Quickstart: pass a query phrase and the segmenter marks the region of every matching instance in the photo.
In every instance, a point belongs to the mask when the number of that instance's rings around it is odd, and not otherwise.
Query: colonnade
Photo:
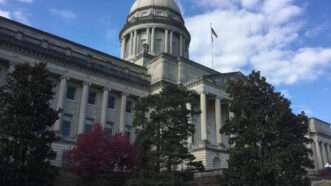
[[[208,141],[208,136],[207,113],[208,112],[207,107],[208,100],[207,99],[207,95],[205,92],[201,92],[203,93],[200,93],[200,112],[201,110],[200,119],[201,139],[202,142],[205,143]],[[214,102],[215,110],[214,108],[215,114],[215,121],[216,129],[215,127],[216,135],[216,145],[219,145],[223,143],[223,139],[221,133],[220,135],[220,130],[223,126],[222,109],[222,98],[218,96],[214,96],[214,98],[215,104]]]
[[[142,51],[138,51],[138,47],[141,41],[138,40],[140,30],[141,31],[146,33],[146,44],[148,44],[149,48],[149,53],[153,54],[154,55],[158,53],[163,53],[174,54],[173,42],[175,33],[178,33],[179,37],[179,53],[178,51],[179,56],[184,57],[188,57],[187,54],[185,45],[185,40],[186,40],[182,34],[169,29],[163,28],[150,27],[146,28],[133,30],[128,33],[122,38],[121,39],[121,57],[122,59],[126,58],[130,58],[134,57],[140,53]],[[162,51],[157,52],[155,46],[156,34],[156,30],[162,30],[163,34],[164,34],[163,41],[164,47],[163,45],[164,50]]]
[[[314,167],[319,169],[323,168],[326,163],[331,162],[331,144],[322,140],[314,140],[313,147],[314,145],[314,151],[317,164],[317,167]]]
[[[84,128],[86,117],[87,108],[89,92],[90,88],[92,84],[89,82],[82,82],[82,89],[79,107],[79,114],[77,134],[80,134],[84,132]],[[106,126],[107,120],[108,101],[110,92],[112,91],[112,89],[108,87],[104,87],[102,93],[101,107],[100,116],[100,124],[104,127]],[[56,105],[56,109],[63,109],[64,107],[69,78],[67,77],[61,77],[60,83],[58,87],[59,88],[58,93]],[[120,133],[125,132],[125,116],[126,110],[127,98],[129,94],[125,92],[121,92],[120,116],[119,131]],[[61,113],[58,120],[56,122],[54,126],[54,130],[56,131],[60,131],[61,129],[61,125],[62,121],[63,113]]]

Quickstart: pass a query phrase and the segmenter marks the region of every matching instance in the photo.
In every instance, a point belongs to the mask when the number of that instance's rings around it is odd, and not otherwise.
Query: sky
[[[240,71],[247,75],[253,70],[259,70],[276,89],[292,101],[292,107],[295,112],[305,111],[309,116],[318,118],[331,123],[331,117],[331,0],[177,0],[183,14],[187,27],[191,34],[190,56],[192,60],[223,72]],[[0,15],[82,44],[97,49],[115,56],[119,56],[120,49],[119,32],[124,24],[133,0],[53,0],[0,0]],[[210,23],[219,36],[215,41],[214,46],[215,63],[211,63]]]

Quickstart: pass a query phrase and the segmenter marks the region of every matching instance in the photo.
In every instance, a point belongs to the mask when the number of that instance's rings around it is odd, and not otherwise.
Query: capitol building
[[[138,98],[160,92],[165,85],[170,84],[183,85],[198,94],[199,104],[190,106],[201,111],[200,115],[192,117],[196,133],[188,140],[190,150],[197,160],[202,162],[207,170],[226,168],[229,157],[228,152],[229,147],[228,137],[218,132],[225,122],[231,115],[228,110],[228,103],[229,97],[225,91],[225,84],[231,79],[244,76],[240,72],[222,73],[190,60],[189,49],[191,37],[181,12],[175,0],[136,0],[132,6],[125,24],[119,33],[121,45],[121,57],[116,57],[43,31],[0,17],[0,83],[3,84],[6,74],[14,69],[15,64],[26,63],[32,64],[46,62],[56,85],[54,89],[55,95],[52,105],[55,109],[63,109],[59,119],[54,125],[54,129],[62,139],[52,145],[57,154],[54,164],[61,166],[64,152],[72,147],[78,135],[90,130],[94,123],[99,123],[109,132],[113,134],[120,132],[126,133],[133,142],[136,134],[132,125],[134,113],[134,105]],[[310,119],[310,128],[309,137],[315,141],[310,146],[314,153],[312,157],[315,163],[316,169],[321,168],[326,162],[331,160],[331,130],[328,123],[315,119]]]

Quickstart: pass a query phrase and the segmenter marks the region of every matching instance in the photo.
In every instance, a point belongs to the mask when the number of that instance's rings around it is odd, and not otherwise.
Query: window
[[[70,137],[71,132],[71,128],[73,117],[71,114],[64,114],[63,116],[61,129],[61,133],[63,137]]]
[[[95,120],[91,118],[87,118],[85,122],[85,126],[84,129],[85,133],[90,132],[92,129],[94,121]]]
[[[116,101],[114,96],[109,96],[108,103],[108,108],[114,109],[115,107],[115,101]]]
[[[113,133],[114,122],[107,122],[105,128],[105,132],[110,135],[114,134]]]
[[[132,111],[132,102],[131,101],[127,101],[126,108],[126,112],[131,113]]]
[[[75,100],[75,98],[76,88],[72,86],[69,86],[67,90],[67,99],[74,100]]]
[[[144,44],[147,44],[147,40],[143,38],[142,38],[139,43],[138,49],[139,53],[145,52],[144,51]]]
[[[162,39],[156,39],[155,42],[155,51],[158,55],[159,54],[163,52],[163,43]]]
[[[125,128],[125,133],[129,140],[130,142],[131,140],[131,128],[133,128],[129,125],[126,125]]]
[[[96,99],[97,93],[94,91],[90,91],[89,93],[88,100],[88,104],[92,104],[92,105],[96,104]]]

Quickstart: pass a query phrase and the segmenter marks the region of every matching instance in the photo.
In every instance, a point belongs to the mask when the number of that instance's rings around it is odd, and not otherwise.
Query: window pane
[[[71,131],[72,117],[74,117],[70,114],[64,114],[62,122],[61,131],[62,136],[67,137],[69,137],[71,135]]]
[[[91,104],[96,104],[96,94],[97,96],[96,92],[92,91],[89,92],[88,103]]]
[[[109,96],[108,103],[108,108],[110,108],[114,109],[115,107],[115,97],[113,96]]]
[[[125,128],[125,133],[129,140],[130,142],[131,140],[131,126],[130,125],[126,125]]]
[[[69,86],[67,90],[67,99],[69,99],[74,100],[75,98],[75,96],[76,88],[72,86]]]
[[[114,134],[113,133],[113,129],[114,123],[112,122],[107,122],[105,128],[105,132],[110,135]]]
[[[84,131],[85,133],[90,132],[93,126],[94,120],[95,119],[87,118],[85,122]]]
[[[128,101],[126,107],[126,112],[130,113],[132,110],[132,102],[130,101]]]

